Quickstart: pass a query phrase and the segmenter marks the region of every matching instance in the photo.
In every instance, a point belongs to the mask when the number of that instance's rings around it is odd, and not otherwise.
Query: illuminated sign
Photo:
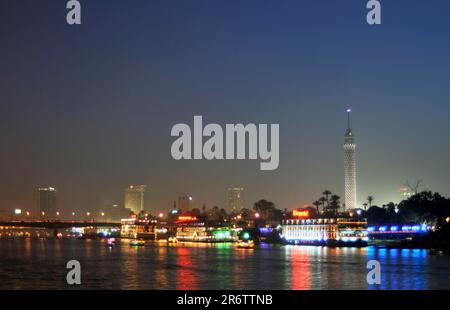
[[[309,210],[293,210],[293,216],[297,218],[303,218],[305,219],[310,217],[310,213]]]

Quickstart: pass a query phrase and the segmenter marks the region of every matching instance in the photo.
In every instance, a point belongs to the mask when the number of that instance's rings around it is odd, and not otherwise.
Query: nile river
[[[26,239],[1,239],[0,244],[0,289],[258,289],[292,289],[296,290],[317,289],[450,289],[450,254],[432,253],[426,250],[367,248],[334,248],[303,246],[261,245],[251,249],[238,249],[232,244],[198,244],[190,243],[168,246],[163,243],[148,244],[144,247],[131,247],[125,239],[112,248],[108,248],[103,240],[50,239],[46,240]],[[74,287],[66,284],[66,263],[73,258],[81,263],[81,285]],[[366,281],[366,262],[375,259],[381,263],[381,285],[368,285]]]

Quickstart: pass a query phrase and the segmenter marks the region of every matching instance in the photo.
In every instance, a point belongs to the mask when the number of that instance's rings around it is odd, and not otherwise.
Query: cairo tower
[[[347,109],[347,113],[348,127],[345,134],[344,141],[344,166],[345,188],[345,204],[347,209],[353,209],[357,207],[356,199],[356,146],[353,133],[350,124],[350,117],[351,109]]]

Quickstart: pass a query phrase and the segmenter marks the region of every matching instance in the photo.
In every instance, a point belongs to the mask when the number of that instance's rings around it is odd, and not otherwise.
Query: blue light
[[[379,231],[383,231],[383,232],[387,230],[387,227],[385,226],[381,226],[379,229]]]
[[[269,233],[271,232],[271,228],[263,227],[264,228],[259,228],[259,232],[262,233]]]
[[[368,227],[367,230],[368,232],[372,232],[375,231],[375,227]]]
[[[390,230],[393,231],[397,231],[398,230],[398,226],[391,226]]]
[[[421,227],[422,226],[416,225],[415,224],[412,228],[412,230],[416,232],[419,231],[420,231]]]
[[[175,209],[171,211],[171,214],[176,214],[179,212]]]

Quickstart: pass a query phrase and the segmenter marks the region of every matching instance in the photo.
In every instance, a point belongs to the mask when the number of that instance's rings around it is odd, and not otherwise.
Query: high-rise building
[[[231,212],[239,212],[244,206],[243,194],[244,188],[240,188],[236,187],[237,188],[229,188],[228,191],[228,210]]]
[[[136,214],[139,214],[140,212],[145,210],[144,195],[147,186],[145,185],[129,185],[125,190],[125,208],[129,209]]]
[[[344,167],[345,189],[345,205],[347,209],[353,209],[357,207],[356,182],[356,146],[353,132],[350,125],[350,117],[351,109],[347,109],[347,114],[348,126],[344,138]]]
[[[52,218],[56,217],[56,189],[53,187],[39,187],[38,192],[39,208],[41,217],[46,218]]]
[[[178,209],[182,211],[184,213],[191,211],[193,208],[193,197],[190,195],[187,195],[183,196],[179,196],[178,199]]]

